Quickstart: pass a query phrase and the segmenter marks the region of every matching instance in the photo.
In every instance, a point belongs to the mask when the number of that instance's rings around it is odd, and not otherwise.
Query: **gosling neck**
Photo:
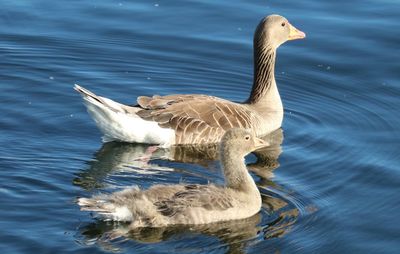
[[[237,151],[233,151],[229,146],[221,147],[220,153],[220,157],[223,171],[225,177],[225,181],[226,187],[241,191],[245,191],[258,190],[256,186],[254,181],[249,174],[245,164],[244,156],[238,156]]]
[[[254,73],[252,90],[250,96],[247,101],[247,103],[252,104],[256,104],[263,101],[268,98],[268,96],[273,87],[276,87],[275,77],[274,73],[275,67],[276,51],[275,47],[268,44],[262,45],[254,44]]]

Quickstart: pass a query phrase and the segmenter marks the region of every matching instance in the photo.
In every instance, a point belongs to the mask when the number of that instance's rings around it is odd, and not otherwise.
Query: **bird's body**
[[[82,198],[78,201],[83,210],[92,211],[96,212],[101,219],[116,221],[127,221],[132,223],[132,227],[144,227],[148,226],[155,227],[180,224],[204,224],[221,221],[247,218],[259,211],[261,204],[261,198],[255,198],[259,194],[257,188],[253,192],[245,193],[239,192],[211,184],[207,185],[193,185],[156,185],[148,189],[143,191],[137,188],[131,188],[115,193],[110,196],[97,196],[91,199]],[[235,196],[235,198],[229,198]]]
[[[76,90],[85,95],[85,103],[89,112],[99,128],[104,134],[104,141],[116,140],[130,142],[170,145],[177,144],[194,144],[215,143],[219,141],[226,130],[233,128],[253,129],[258,136],[262,136],[280,127],[283,116],[282,106],[277,89],[275,96],[278,97],[275,110],[267,106],[258,108],[250,104],[236,103],[216,97],[204,95],[174,95],[150,97],[138,97],[139,106],[127,106],[93,94],[82,87],[76,86]]]
[[[249,132],[242,129],[231,129],[223,136],[220,150],[222,167],[224,172],[225,186],[219,186],[212,184],[204,185],[194,184],[186,185],[182,184],[172,185],[156,185],[146,190],[135,188],[128,189],[108,195],[101,195],[90,198],[80,198],[78,202],[82,210],[96,212],[103,220],[130,221],[132,227],[143,227],[148,226],[157,227],[180,224],[203,224],[222,221],[247,218],[257,213],[261,207],[261,196],[254,181],[248,172],[244,163],[244,156],[250,152],[266,145],[265,141],[257,138]]]
[[[212,96],[195,94],[156,96],[149,97],[145,96],[138,97],[136,106],[127,106],[96,95],[76,84],[75,89],[82,94],[88,111],[104,135],[104,141],[118,140],[119,141],[168,145],[179,144],[193,144],[214,143],[218,142],[226,131],[232,128],[239,128],[250,129],[258,136],[262,136],[276,130],[281,126],[283,118],[283,106],[275,80],[274,73],[276,50],[285,40],[304,38],[305,34],[297,30],[283,17],[276,15],[272,15],[263,19],[257,27],[254,38],[254,77],[252,90],[248,99],[242,103],[238,103]]]

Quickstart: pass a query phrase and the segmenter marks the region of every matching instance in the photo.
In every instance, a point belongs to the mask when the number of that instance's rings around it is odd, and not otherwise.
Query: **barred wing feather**
[[[250,129],[254,123],[255,114],[243,105],[226,100],[211,96],[201,95],[169,95],[167,96],[158,96],[148,97],[142,96],[138,98],[138,103],[143,109],[137,112],[137,115],[146,120],[156,121],[161,127],[175,129],[176,143],[183,144],[207,143],[218,142],[226,130],[233,128],[241,128]]]

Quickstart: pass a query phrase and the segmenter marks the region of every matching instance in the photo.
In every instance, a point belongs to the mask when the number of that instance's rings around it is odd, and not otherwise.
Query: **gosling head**
[[[302,39],[306,37],[305,33],[297,29],[292,25],[288,21],[285,17],[278,15],[271,15],[262,19],[256,29],[254,38],[254,42],[255,46],[262,47],[262,48],[267,44],[275,49],[285,42],[291,40]]]
[[[234,156],[243,157],[249,153],[256,150],[269,145],[268,142],[258,138],[252,133],[244,129],[238,129],[234,128],[227,131],[222,138],[221,143],[221,152],[223,153],[229,150],[229,151],[233,152]]]

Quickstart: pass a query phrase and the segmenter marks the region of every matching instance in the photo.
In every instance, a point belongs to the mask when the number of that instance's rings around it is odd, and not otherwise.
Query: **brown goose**
[[[249,97],[244,103],[238,103],[212,96],[193,94],[160,96],[156,95],[152,97],[142,96],[138,97],[136,106],[127,106],[97,95],[75,84],[75,90],[81,93],[88,110],[95,122],[104,135],[103,142],[115,140],[119,141],[168,145],[179,144],[190,144],[213,143],[218,142],[227,130],[233,128],[241,128],[250,129],[259,137],[278,129],[281,125],[283,117],[283,107],[275,80],[274,71],[276,50],[280,45],[288,40],[302,39],[306,35],[290,24],[286,18],[278,15],[271,15],[261,20],[255,31],[254,40],[254,75],[253,86]]]
[[[253,179],[248,172],[244,160],[244,155],[269,144],[258,138],[252,133],[243,129],[234,128],[227,131],[222,138],[220,146],[220,157],[225,180],[225,186],[219,186],[212,184],[204,185],[194,184],[186,185],[182,184],[172,185],[155,185],[146,190],[140,190],[136,188],[130,188],[108,195],[101,195],[90,198],[79,198],[78,203],[83,211],[95,211],[103,220],[130,221],[133,228],[140,227],[156,227],[180,224],[202,224],[247,218],[255,214],[260,210],[262,201],[260,193]]]

